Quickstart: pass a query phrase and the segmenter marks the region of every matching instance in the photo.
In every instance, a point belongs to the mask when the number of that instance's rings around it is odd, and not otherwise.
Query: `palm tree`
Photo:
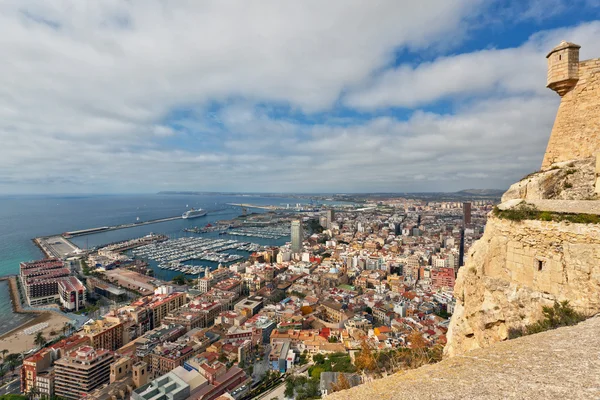
[[[38,332],[35,337],[34,342],[34,344],[40,347],[44,346],[46,344],[46,340],[42,333],[43,332]]]
[[[12,372],[13,374],[16,367],[17,363],[16,359],[12,358],[8,361],[8,367],[10,370],[12,375]]]
[[[65,322],[62,328],[63,334],[66,336],[70,335],[72,328],[73,328],[71,322]]]
[[[40,393],[40,392],[37,387],[33,386],[31,386],[31,387],[27,394],[27,397],[31,400],[35,399]]]

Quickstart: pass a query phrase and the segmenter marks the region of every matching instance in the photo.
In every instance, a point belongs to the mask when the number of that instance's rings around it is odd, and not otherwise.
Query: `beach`
[[[36,347],[34,341],[36,334],[27,335],[23,330],[40,323],[48,323],[48,327],[47,327],[41,331],[46,340],[49,341],[63,334],[62,328],[70,319],[57,313],[48,311],[50,312],[42,312],[39,316],[16,329],[4,335],[0,336],[0,350],[6,349],[11,353],[18,353],[25,352]]]

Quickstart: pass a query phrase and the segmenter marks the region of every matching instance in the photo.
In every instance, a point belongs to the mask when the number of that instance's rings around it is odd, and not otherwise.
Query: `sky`
[[[560,98],[546,87],[546,53],[564,39],[581,45],[581,59],[600,58],[600,0],[388,0],[213,0],[97,0],[3,0],[0,4],[0,193],[150,193],[160,191],[305,192],[335,193],[453,191],[470,188],[504,188],[540,167]]]

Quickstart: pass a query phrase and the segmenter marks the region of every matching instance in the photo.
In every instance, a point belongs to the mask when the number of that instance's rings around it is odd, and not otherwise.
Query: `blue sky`
[[[362,192],[451,191],[469,188],[505,188],[529,172],[539,168],[560,98],[545,87],[546,53],[563,39],[581,44],[581,59],[600,57],[600,0],[498,0],[358,1],[169,1],[149,0],[81,2],[62,0],[7,1],[0,3],[0,48],[6,61],[0,64],[0,193],[141,192],[172,190],[277,192]]]

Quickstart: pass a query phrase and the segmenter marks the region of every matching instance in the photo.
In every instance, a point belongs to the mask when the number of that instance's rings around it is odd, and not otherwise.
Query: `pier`
[[[69,238],[90,234],[115,230],[131,228],[139,226],[171,221],[181,219],[181,216],[169,217],[112,226],[108,226],[92,228],[66,232],[62,234],[58,234],[34,238],[33,243],[40,248],[47,258],[58,258],[65,259],[70,256],[80,255],[85,252],[69,240]]]
[[[109,231],[128,228],[171,221],[179,219],[182,219],[181,215],[178,216],[170,217],[137,222],[112,226],[93,228],[86,229],[77,231],[65,232],[62,236],[66,238],[74,237],[88,234],[93,233]]]
[[[266,206],[255,205],[242,203],[227,203],[227,205],[235,206],[239,207],[248,208],[260,209],[269,210],[281,210],[285,209],[283,207],[273,206],[272,205]]]

